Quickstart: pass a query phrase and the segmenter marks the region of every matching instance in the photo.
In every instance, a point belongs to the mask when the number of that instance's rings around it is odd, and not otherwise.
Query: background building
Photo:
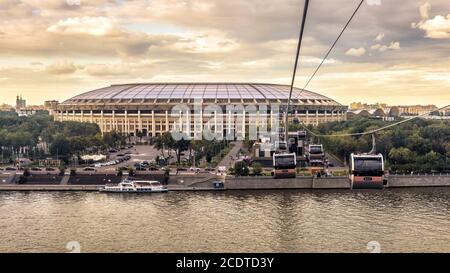
[[[16,107],[15,105],[16,110],[18,110],[25,109],[26,107],[26,100],[21,97],[23,96],[17,96],[16,101]]]
[[[193,114],[194,104],[200,102],[202,110],[199,119],[203,126],[196,124],[194,118],[183,120],[183,131],[193,136],[201,134],[205,125],[216,133],[229,134],[233,131],[245,134],[244,125],[247,130],[249,123],[249,114],[244,111],[231,113],[226,111],[227,105],[257,106],[278,104],[283,105],[287,102],[289,94],[289,86],[268,84],[195,83],[163,84],[134,84],[114,85],[81,94],[59,104],[55,112],[55,119],[60,121],[71,120],[86,122],[97,123],[103,132],[114,130],[133,135],[139,132],[149,136],[156,136],[171,129],[180,122],[180,118],[184,113],[180,113],[180,117],[173,117],[171,113],[173,107],[182,103],[188,105]],[[296,117],[306,123],[316,125],[323,122],[345,120],[347,107],[325,96],[309,91],[303,91],[295,88],[292,98],[292,119]],[[272,115],[277,113],[268,109],[267,114],[259,111],[256,114],[256,123],[272,125]],[[222,109],[221,113],[217,111],[212,116],[206,117],[202,111],[209,105],[217,105]],[[237,118],[241,119],[245,116],[245,122],[236,122]],[[227,121],[233,120],[232,124],[227,128]]]
[[[45,101],[44,104],[44,109],[49,112],[50,115],[54,115],[54,111],[58,108],[59,102],[60,101],[55,100],[51,100],[49,101]]]

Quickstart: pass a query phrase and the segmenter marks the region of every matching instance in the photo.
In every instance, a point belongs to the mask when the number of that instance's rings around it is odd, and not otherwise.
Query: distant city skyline
[[[183,1],[169,0],[139,1],[5,0],[0,2],[0,103],[14,104],[17,95],[21,94],[30,105],[42,104],[49,99],[63,101],[86,91],[119,83],[152,82],[244,82],[289,84],[294,60],[302,0],[248,0],[199,0]],[[381,1],[366,1],[308,89],[332,98],[345,105],[358,101],[372,104],[382,101],[390,105],[429,105],[444,106],[450,102],[450,4],[447,0]],[[343,1],[312,2],[307,20],[298,76],[295,86],[302,88],[356,6],[358,1],[347,0]]]

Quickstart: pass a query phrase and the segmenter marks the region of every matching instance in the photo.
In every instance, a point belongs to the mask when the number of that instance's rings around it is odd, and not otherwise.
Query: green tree
[[[50,151],[51,155],[56,156],[64,157],[68,157],[70,154],[70,143],[68,139],[65,136],[59,135],[57,136],[56,136],[54,140],[51,144],[50,147]]]

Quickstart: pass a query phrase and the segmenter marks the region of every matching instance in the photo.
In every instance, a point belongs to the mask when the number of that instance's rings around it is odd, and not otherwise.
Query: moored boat
[[[125,180],[116,185],[106,185],[98,190],[101,192],[112,193],[161,193],[168,192],[168,189],[161,184],[160,182],[156,181],[139,181]]]

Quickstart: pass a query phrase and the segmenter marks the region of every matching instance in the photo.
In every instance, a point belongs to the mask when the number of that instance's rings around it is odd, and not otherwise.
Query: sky
[[[63,101],[75,95],[94,89],[120,83],[161,82],[250,82],[290,84],[303,5],[303,0],[48,0],[0,0],[0,103],[14,104],[16,95],[21,94],[29,104],[39,104],[52,99]],[[308,88],[345,104],[353,102],[383,102],[391,105],[424,104],[447,105],[450,101],[450,2],[446,0],[366,0],[326,62]],[[358,4],[360,0],[311,0],[295,86],[302,88]]]

